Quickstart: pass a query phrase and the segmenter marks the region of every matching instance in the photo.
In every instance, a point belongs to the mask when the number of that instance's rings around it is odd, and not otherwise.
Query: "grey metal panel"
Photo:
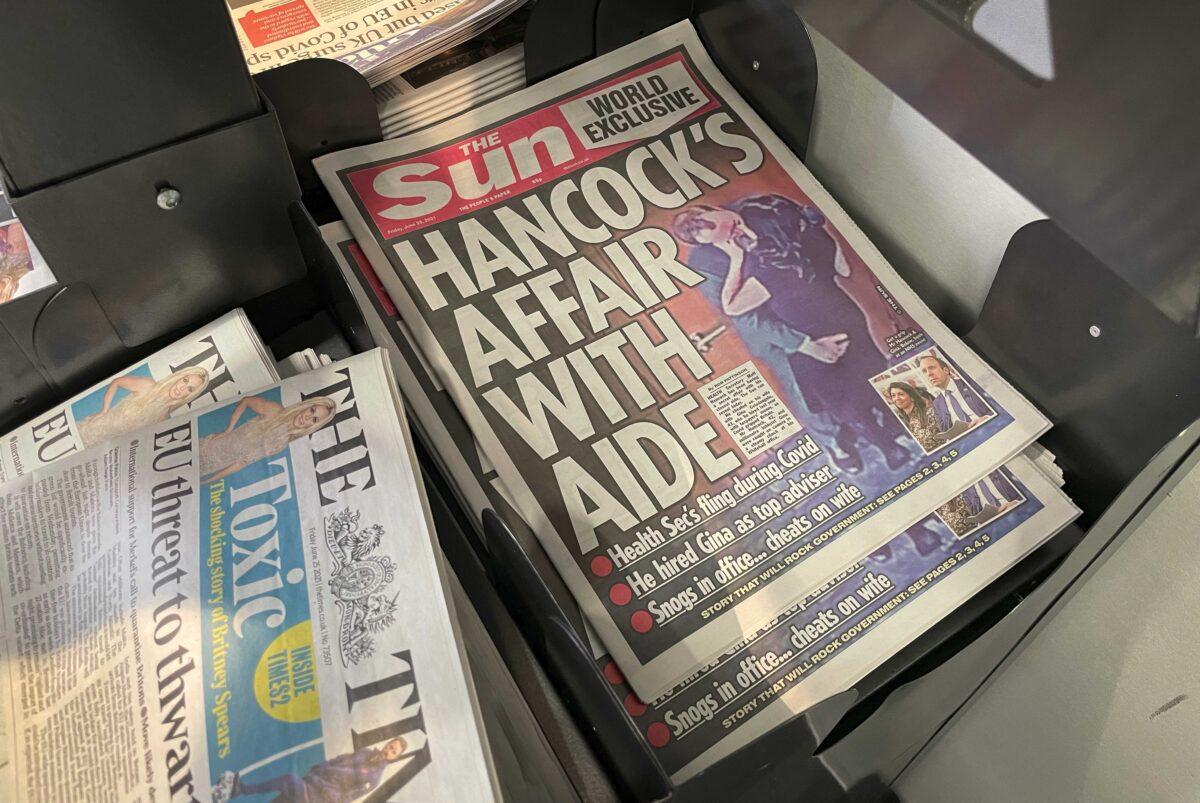
[[[95,315],[106,317],[123,343],[133,347],[193,324],[305,276],[287,206],[300,195],[278,122],[269,110],[257,116],[24,195],[12,197],[12,205],[61,285],[87,285],[99,305]],[[183,194],[178,207],[166,211],[157,204],[157,192],[168,185]],[[76,365],[90,362],[85,353]]]
[[[894,691],[874,715],[821,757],[848,787],[875,773],[887,784],[895,783],[929,743],[940,744],[916,724],[926,721],[932,712],[948,718],[957,711],[970,715],[969,700],[998,673],[998,655],[1019,655],[1024,639],[1047,621],[1046,612],[1067,603],[1108,555],[1132,533],[1137,531],[1185,473],[1200,461],[1200,421],[1166,445],[1149,465],[1133,479],[1062,564],[997,624],[952,658],[926,674]],[[947,799],[931,788],[909,789],[911,800]],[[987,751],[975,755],[968,766],[960,768],[965,775],[990,758]],[[1016,738],[1035,739],[1038,733],[1019,733]],[[1046,742],[1041,749],[1055,751],[1059,744]],[[956,800],[975,800],[974,795],[960,796]],[[1054,800],[1050,797],[1036,797],[1032,800]]]
[[[1179,0],[1144,3],[1050,0],[1048,5],[1055,74],[1053,81],[1038,81],[963,28],[957,28],[916,0],[791,0],[807,24],[838,46],[1060,224],[1067,233],[1102,259],[1173,319],[1195,327],[1200,289],[1200,229],[1194,223],[1194,210],[1200,207],[1200,174],[1195,165],[1195,148],[1200,139],[1200,107],[1195,102],[1195,84],[1200,72],[1200,52],[1194,37],[1200,26],[1200,4]]]
[[[459,625],[459,632],[469,664],[469,671],[501,794],[505,800],[524,803],[569,803],[580,799],[564,769],[557,759],[544,733],[498,651],[456,574],[448,569],[447,574],[451,592],[451,605]]]
[[[1195,625],[1200,616],[1200,592],[1196,585],[1196,521],[1200,514],[1200,468],[1193,466],[1184,479],[1132,534],[1106,557],[1055,613],[900,779],[897,789],[910,800],[1200,800],[1200,636]]]

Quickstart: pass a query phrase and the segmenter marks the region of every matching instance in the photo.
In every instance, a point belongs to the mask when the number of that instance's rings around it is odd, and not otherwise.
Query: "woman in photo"
[[[207,370],[201,367],[190,367],[171,374],[159,381],[147,377],[130,375],[114,378],[105,389],[101,410],[83,419],[78,425],[81,439],[86,447],[102,443],[139,428],[166,420],[176,409],[193,401],[204,392],[208,385],[209,377]],[[115,395],[122,389],[127,394],[114,403]]]
[[[373,791],[379,784],[388,765],[402,758],[407,750],[406,739],[394,736],[380,748],[365,747],[354,752],[340,755],[315,765],[301,778],[294,774],[285,774],[257,783],[244,782],[236,773],[228,772],[222,777],[214,794],[214,801],[222,801],[240,797],[270,794],[270,803],[348,803]]]
[[[899,414],[902,421],[914,438],[927,453],[932,452],[947,442],[946,436],[941,432],[934,412],[932,395],[923,390],[912,386],[904,382],[897,381],[891,383],[886,390],[888,398]]]
[[[240,400],[234,409],[227,427],[223,432],[204,437],[200,444],[201,482],[211,482],[225,477],[262,458],[279,453],[292,441],[309,435],[331,422],[337,409],[336,402],[326,397],[316,397],[285,407],[274,401],[255,396],[247,396]],[[248,409],[255,414],[255,418],[239,427],[238,423]]]
[[[936,512],[957,537],[961,538],[993,520],[1002,513],[1015,506],[1017,502],[994,503],[982,501],[972,496],[972,488],[938,508]]]

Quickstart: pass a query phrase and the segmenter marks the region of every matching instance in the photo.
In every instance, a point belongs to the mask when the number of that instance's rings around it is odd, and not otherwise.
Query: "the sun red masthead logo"
[[[388,239],[491,205],[576,170],[640,140],[662,133],[666,129],[715,106],[715,102],[679,54],[674,54],[586,90],[577,96],[517,118],[472,137],[410,159],[383,164],[351,172],[347,179],[383,238]]]

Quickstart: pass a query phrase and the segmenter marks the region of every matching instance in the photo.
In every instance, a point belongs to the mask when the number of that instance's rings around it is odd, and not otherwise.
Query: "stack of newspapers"
[[[494,772],[439,550],[434,540],[394,377],[382,350],[331,363],[312,352],[285,361],[289,377],[281,381],[274,360],[239,309],[6,435],[0,444],[0,529],[2,636],[0,798],[7,800],[137,799],[142,800],[490,800],[497,797]]]
[[[436,54],[467,41],[500,21],[526,0],[349,0],[333,3],[317,3],[306,0],[226,0],[251,74],[305,59],[318,58],[336,59],[354,68],[375,86],[389,81]]]
[[[596,657],[639,730],[676,781],[686,780],[768,730],[855,684],[1050,538],[1076,516],[1052,457],[1033,442],[1050,423],[930,312],[818,182],[730,86],[708,57],[690,25],[684,22],[552,78],[396,139],[321,157],[315,165],[346,220],[323,230],[380,343],[388,343],[395,373],[419,427],[471,510],[496,509],[525,544],[551,587],[569,595],[597,643]]]
[[[525,84],[523,47],[518,44],[466,66],[460,67],[426,84],[414,87],[400,77],[376,88],[376,96],[379,100],[378,108],[384,139],[391,139],[417,131],[523,88]]]

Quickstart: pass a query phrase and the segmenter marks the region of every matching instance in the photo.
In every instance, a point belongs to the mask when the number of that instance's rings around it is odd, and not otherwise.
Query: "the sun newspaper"
[[[678,784],[820,701],[855,686],[860,680],[1056,533],[1078,513],[1061,491],[1052,468],[1039,469],[1045,450],[1035,444],[992,476],[986,477],[933,512],[757,630],[747,632],[734,647],[658,699],[644,702],[625,684],[621,671],[604,651],[595,657],[635,724]],[[353,292],[376,342],[387,346],[402,393],[418,426],[466,504],[478,517],[487,506],[497,511],[520,540],[530,530],[513,509],[495,471],[479,454],[469,429],[446,392],[426,368],[398,312],[345,225],[339,222],[321,229]],[[560,585],[547,578],[552,590]]]
[[[139,799],[224,801],[237,799],[486,800],[494,798],[493,775],[461,649],[394,380],[382,352],[377,350],[294,377],[199,413],[169,419],[42,467],[0,487],[4,659],[1,692],[11,703],[10,752],[2,796],[7,800]]]
[[[722,78],[685,22],[470,113],[414,135],[329,155],[315,161],[322,178],[416,339],[596,630],[639,694],[653,699],[850,564],[860,560],[943,501],[1018,453],[1048,425],[1043,416],[975,355],[923,305],[817,182]]]
[[[174,416],[180,416],[278,380],[273,361],[241,309],[233,311],[125,371],[94,386],[0,438],[0,484],[74,454],[84,448]],[[7,759],[5,732],[7,696],[0,695],[0,767]]]
[[[87,448],[174,416],[187,416],[191,412],[278,380],[275,363],[242,310],[236,309],[117,375],[109,378],[44,413],[0,439],[0,482],[18,477]]]

